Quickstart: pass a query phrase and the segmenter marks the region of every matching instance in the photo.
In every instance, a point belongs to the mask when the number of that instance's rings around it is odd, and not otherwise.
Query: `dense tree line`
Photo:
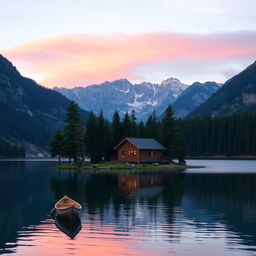
[[[246,113],[238,113],[223,117],[213,118],[207,117],[199,119],[185,120],[180,121],[187,155],[194,156],[205,156],[224,155],[228,156],[251,155],[256,155],[256,112],[248,112]]]
[[[8,142],[4,140],[0,139],[0,157],[25,157],[25,148]]]
[[[121,119],[119,112],[117,111],[113,114],[112,123],[105,119],[102,110],[98,117],[92,112],[90,112],[86,123],[83,122],[79,113],[78,108],[76,103],[72,102],[71,103],[67,111],[67,116],[65,121],[66,125],[63,131],[57,131],[51,144],[51,156],[64,156],[75,162],[79,160],[83,161],[85,156],[89,156],[92,162],[97,162],[103,160],[110,160],[115,153],[113,150],[114,146],[122,140],[127,137],[154,138],[164,145],[167,149],[166,153],[170,158],[170,160],[178,158],[181,163],[184,158],[184,150],[182,137],[178,122],[174,118],[172,109],[170,106],[166,109],[164,117],[161,122],[158,121],[154,112],[149,116],[145,124],[142,122],[137,123],[135,111],[127,112]]]

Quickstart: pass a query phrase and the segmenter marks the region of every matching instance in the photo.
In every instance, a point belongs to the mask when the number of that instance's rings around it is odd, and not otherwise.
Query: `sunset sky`
[[[217,0],[213,1],[205,0],[134,0],[124,1],[110,0],[106,1],[68,0],[45,1],[41,0],[20,0],[18,1],[2,1],[0,11],[0,26],[1,30],[0,53],[13,62],[23,75],[27,76],[48,87],[59,86],[65,87],[84,86],[122,78],[126,78],[134,82],[148,81],[153,82],[159,82],[169,77],[178,77],[182,82],[189,83],[196,81],[212,81],[223,82],[242,70],[256,59],[256,0]]]

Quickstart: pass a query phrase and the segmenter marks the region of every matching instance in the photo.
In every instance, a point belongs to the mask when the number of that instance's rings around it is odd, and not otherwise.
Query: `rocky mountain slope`
[[[119,110],[121,115],[128,111],[135,109],[138,120],[145,120],[152,111],[155,110],[157,114],[162,113],[168,104],[172,104],[177,98],[188,86],[180,82],[178,79],[171,78],[164,81],[160,84],[156,84],[144,82],[139,84],[132,84],[126,79],[122,79],[111,82],[106,82],[100,85],[94,85],[86,87],[76,87],[71,89],[59,88],[54,88],[54,90],[63,94],[68,98],[77,102],[80,107],[86,110],[92,110],[97,114],[102,109],[106,118],[108,118],[110,121],[115,110]]]
[[[175,116],[179,118],[183,118],[196,108],[196,107],[200,105],[204,102],[221,87],[221,84],[219,84],[215,82],[207,82],[203,83],[195,82],[184,91],[183,91],[177,99],[173,104],[173,109],[175,113]]]
[[[188,114],[187,118],[191,118],[205,116],[212,116],[212,117],[228,115],[237,112],[256,111],[256,61],[252,64],[243,71],[226,82],[221,89],[220,89],[214,94],[205,102],[189,114]]]
[[[33,80],[23,77],[12,64],[0,54],[0,138],[12,143],[23,145],[26,149],[27,155],[35,155],[40,152],[46,154],[49,146],[49,142],[54,132],[63,125],[63,121],[65,118],[66,109],[70,101],[62,95],[52,90],[43,87],[39,85]],[[87,114],[85,111],[81,110],[81,112],[86,119]]]
[[[121,115],[128,111],[134,110],[139,121],[145,121],[150,113],[152,113],[155,109],[156,115],[161,115],[169,104],[173,104],[174,105],[177,117],[183,117],[204,101],[220,87],[214,82],[208,82],[203,84],[195,83],[191,86],[184,84],[175,78],[170,78],[158,84],[156,84],[145,82],[138,84],[132,84],[126,79],[122,79],[111,82],[106,82],[99,85],[93,85],[86,87],[77,87],[70,89],[54,87],[54,90],[61,93],[73,101],[77,102],[80,107],[88,111],[92,110],[97,114],[102,109],[104,114],[107,119],[111,120],[113,114],[115,110],[119,110]]]

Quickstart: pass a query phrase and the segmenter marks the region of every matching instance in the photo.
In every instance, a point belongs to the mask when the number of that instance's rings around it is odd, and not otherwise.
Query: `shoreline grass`
[[[87,163],[79,164],[80,163],[74,164],[75,163],[60,165],[56,166],[56,168],[63,169],[70,169],[91,170],[109,170],[107,171],[114,170],[175,170],[179,169],[198,168],[204,168],[204,166],[194,166],[188,165],[168,164],[162,165],[146,163],[136,163],[116,162],[107,162],[93,163],[85,162]]]

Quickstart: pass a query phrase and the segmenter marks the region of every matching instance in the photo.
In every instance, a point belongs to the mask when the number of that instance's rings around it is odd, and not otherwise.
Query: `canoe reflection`
[[[76,215],[69,217],[57,215],[55,217],[55,224],[57,228],[68,236],[72,239],[76,238],[75,237],[80,231],[82,227],[80,217],[77,215]]]

